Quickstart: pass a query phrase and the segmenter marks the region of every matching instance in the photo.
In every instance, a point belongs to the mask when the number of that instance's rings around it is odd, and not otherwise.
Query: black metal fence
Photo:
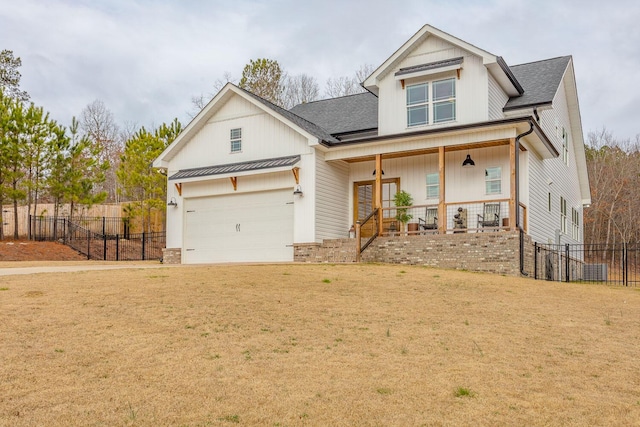
[[[58,241],[71,247],[77,251],[87,256],[87,259],[116,261],[123,260],[162,260],[162,250],[165,246],[165,232],[137,233],[131,233],[119,217],[116,222],[113,218],[101,218],[82,221],[72,221],[67,218],[60,218],[37,216],[31,216],[30,221],[29,235],[31,240],[44,241]],[[95,232],[96,228],[103,232]]]
[[[126,235],[130,233],[130,228],[127,219],[119,217],[72,217],[60,216],[56,217],[46,216],[34,216],[30,215],[29,218],[30,225],[29,230],[29,238],[32,240],[51,240],[49,236],[53,233],[65,232],[59,230],[65,230],[71,222],[95,233],[105,235]]]
[[[627,245],[583,244],[546,245],[536,243],[534,247],[534,278],[542,280],[560,281],[597,282],[627,286],[640,286],[640,247]]]

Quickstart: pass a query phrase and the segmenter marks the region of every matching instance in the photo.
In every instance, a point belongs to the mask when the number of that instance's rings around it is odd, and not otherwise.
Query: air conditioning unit
[[[588,281],[607,281],[607,264],[583,264],[583,280]]]

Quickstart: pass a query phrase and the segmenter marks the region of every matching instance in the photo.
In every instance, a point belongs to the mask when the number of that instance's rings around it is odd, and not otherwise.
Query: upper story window
[[[576,209],[572,207],[572,238],[579,241],[580,215],[579,210]]]
[[[429,86],[428,82],[423,84],[407,86],[407,122],[409,127],[418,125],[429,124],[429,119],[428,103],[429,97]]]
[[[439,173],[432,173],[426,175],[426,199],[439,199]]]
[[[455,78],[441,80],[430,82],[407,86],[407,126],[409,127],[428,124],[432,124],[455,120],[456,116],[455,99]]]
[[[560,226],[560,230],[563,234],[567,234],[567,205],[566,201],[567,200],[562,197],[560,197],[560,218],[561,222]]]
[[[562,154],[563,162],[568,165],[568,134],[564,128],[562,128]]]
[[[434,118],[433,122],[436,123],[455,120],[455,79],[450,79],[433,82],[433,104]]]
[[[242,132],[241,128],[237,128],[235,129],[231,129],[230,134],[230,149],[231,153],[241,152],[242,150]]]
[[[490,167],[485,170],[485,186],[487,195],[494,194],[501,194],[501,167]]]

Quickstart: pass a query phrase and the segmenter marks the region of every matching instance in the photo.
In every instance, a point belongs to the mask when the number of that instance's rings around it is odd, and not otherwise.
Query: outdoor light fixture
[[[167,204],[167,206],[176,207],[178,206],[176,199],[173,196]]]
[[[372,175],[374,176],[376,175],[376,171],[374,168]],[[382,175],[385,175],[385,173],[383,169],[381,172]]]
[[[463,161],[462,166],[463,167],[468,167],[475,166],[475,162],[471,159],[470,154],[467,154],[466,159]]]
[[[294,196],[302,196],[303,194],[303,192],[300,185],[297,185],[293,193]]]

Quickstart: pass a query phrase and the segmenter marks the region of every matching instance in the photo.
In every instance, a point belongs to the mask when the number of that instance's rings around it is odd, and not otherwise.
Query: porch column
[[[509,221],[509,229],[513,231],[516,229],[516,224],[518,221],[517,215],[519,214],[516,204],[516,180],[520,178],[516,174],[516,157],[518,153],[516,153],[516,149],[515,138],[510,138],[509,142],[510,160],[510,188],[509,211],[510,220]]]
[[[378,235],[382,235],[383,231],[382,210],[381,212],[382,204],[382,154],[376,154],[375,161],[376,174],[375,175],[375,189],[374,208],[378,210],[379,215],[378,220]]]
[[[440,145],[438,154],[439,186],[439,193],[438,216],[438,230],[440,234],[445,234],[447,221],[446,215],[445,196],[445,147]]]

